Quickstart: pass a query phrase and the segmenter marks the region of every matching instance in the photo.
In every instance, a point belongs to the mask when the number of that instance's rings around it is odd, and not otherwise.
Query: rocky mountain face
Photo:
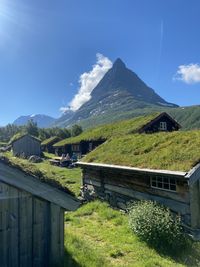
[[[69,112],[54,122],[54,125],[61,126],[71,126],[72,124],[79,123],[88,127],[91,123],[94,124],[105,123],[122,118],[127,118],[129,113],[133,114],[133,110],[138,115],[144,114],[148,110],[154,111],[161,110],[168,108],[178,107],[177,105],[167,102],[157,94],[153,89],[149,87],[132,71],[128,69],[121,59],[117,59],[114,63],[112,68],[106,73],[102,79],[94,89],[91,94],[91,99],[80,107],[76,112]]]
[[[70,121],[73,117],[75,113],[76,112],[71,111],[73,110],[68,110],[66,111],[65,111],[61,117],[56,120],[54,120],[54,121],[51,125],[51,127],[58,127],[56,126],[61,127],[66,126],[68,125]]]
[[[79,124],[86,128],[100,124],[107,123],[123,119],[130,118],[156,111],[165,111],[170,110],[178,106],[172,103],[166,101],[156,93],[153,89],[148,86],[132,71],[128,69],[119,57],[114,63],[111,69],[106,73],[102,79],[92,91],[90,100],[84,104],[76,111],[67,110],[59,119],[55,119],[49,116],[37,114],[39,115],[22,116],[15,120],[13,124],[20,125],[25,125],[31,118],[40,127],[70,127],[74,124]]]
[[[14,121],[13,124],[20,126],[25,125],[26,125],[29,120],[32,120],[37,123],[37,126],[41,128],[46,128],[50,126],[56,119],[46,115],[38,114],[37,115],[33,115],[21,116]]]

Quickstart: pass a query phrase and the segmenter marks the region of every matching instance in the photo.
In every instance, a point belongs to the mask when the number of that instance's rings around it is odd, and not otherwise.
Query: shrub
[[[150,201],[141,201],[131,205],[129,211],[129,222],[130,226],[133,231],[141,240],[145,241],[153,247],[162,251],[173,251],[173,253],[183,248],[186,244],[186,239],[181,226],[180,221],[180,216],[172,216],[169,209],[157,204],[157,203]]]

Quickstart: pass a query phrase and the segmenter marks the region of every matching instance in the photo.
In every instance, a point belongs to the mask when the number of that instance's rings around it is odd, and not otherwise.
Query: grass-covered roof
[[[28,135],[39,142],[40,142],[42,141],[38,138],[27,133],[18,133],[16,134],[10,139],[9,144],[11,144],[25,136]]]
[[[153,134],[137,134],[119,137],[115,137],[109,140],[84,157],[82,161],[86,162],[103,163],[109,164],[122,165],[143,168],[158,169],[178,171],[188,171],[200,161],[200,131],[196,130],[197,131],[183,131],[167,133],[162,132]]]
[[[40,144],[42,145],[46,145],[50,144],[54,142],[57,142],[60,138],[56,136],[52,136],[54,137],[51,137],[47,139],[46,139]]]
[[[136,133],[141,128],[159,115],[161,113],[153,113],[153,114],[142,116],[136,118],[113,123],[99,126],[95,128],[89,129],[85,131],[81,134],[78,136],[65,139],[53,145],[55,147],[60,147],[73,143],[77,143],[81,141],[87,141],[103,139],[107,139],[119,136]]]

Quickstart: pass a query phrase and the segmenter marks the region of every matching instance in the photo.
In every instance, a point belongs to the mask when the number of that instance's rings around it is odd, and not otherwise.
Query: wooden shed
[[[75,210],[79,206],[79,202],[75,198],[68,194],[59,190],[54,187],[42,182],[38,179],[27,174],[17,169],[0,162],[0,267],[30,267],[38,267],[62,266],[64,253],[64,210]]]
[[[15,156],[19,156],[22,155],[26,157],[28,157],[32,155],[41,156],[41,141],[37,138],[28,134],[23,134],[25,135],[20,135],[15,138],[11,141],[13,155]]]
[[[86,199],[90,200],[96,198],[100,198],[108,201],[111,205],[122,209],[126,209],[129,202],[135,200],[153,200],[169,208],[173,212],[180,215],[184,226],[186,230],[193,234],[196,239],[200,239],[200,190],[199,192],[200,184],[200,164],[199,164],[188,172],[174,171],[161,170],[145,169],[123,166],[104,164],[79,162],[78,165],[83,169],[83,194]]]
[[[42,151],[44,151],[50,153],[55,153],[55,148],[53,146],[54,144],[60,141],[60,138],[56,136],[52,136],[54,137],[51,137],[43,141],[41,144]]]

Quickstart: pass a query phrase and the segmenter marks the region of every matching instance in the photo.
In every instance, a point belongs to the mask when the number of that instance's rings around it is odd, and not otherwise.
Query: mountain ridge
[[[127,68],[124,62],[118,57],[112,66],[92,91],[90,100],[83,104],[78,110],[73,113],[64,115],[60,118],[54,122],[54,125],[62,127],[68,127],[76,123],[82,123],[80,122],[87,119],[92,120],[95,118],[98,122],[98,117],[107,114],[108,118],[112,112],[112,120],[113,116],[117,116],[121,113],[127,112],[131,110],[141,108],[141,109],[146,108],[154,109],[156,110],[168,107],[173,108],[179,106],[168,102],[158,95],[153,89],[148,86],[138,77],[136,73]]]
[[[56,119],[50,116],[42,114],[34,114],[30,115],[27,115],[18,117],[13,123],[14,125],[21,126],[25,125],[31,120],[37,123],[37,126],[41,128],[46,128],[50,126]]]

